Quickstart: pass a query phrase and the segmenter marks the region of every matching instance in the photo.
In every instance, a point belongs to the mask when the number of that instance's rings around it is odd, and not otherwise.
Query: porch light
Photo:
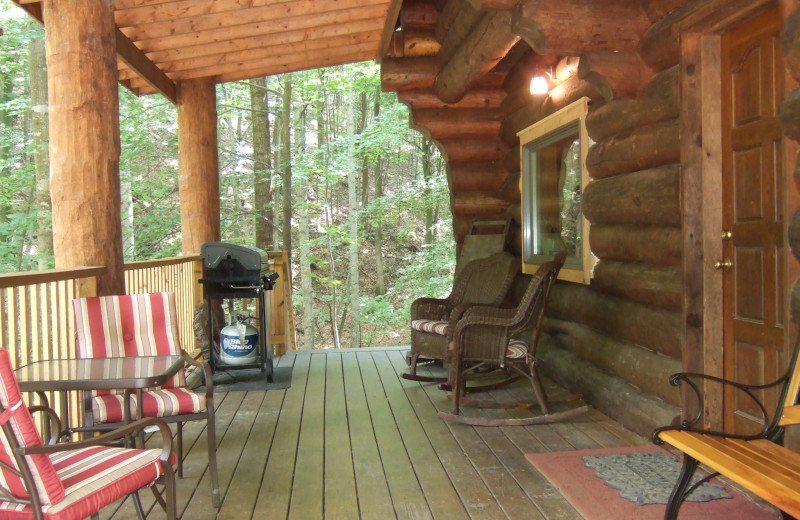
[[[546,77],[542,74],[538,74],[532,78],[530,85],[530,95],[536,95],[547,94],[549,90],[549,83]]]

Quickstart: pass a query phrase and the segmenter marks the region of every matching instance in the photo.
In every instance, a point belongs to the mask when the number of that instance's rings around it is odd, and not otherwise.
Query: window
[[[522,229],[523,272],[531,274],[558,252],[565,251],[568,256],[558,278],[589,284],[595,259],[590,250],[588,240],[588,223],[581,212],[581,195],[588,181],[585,160],[589,142],[584,123],[588,108],[588,98],[584,97],[546,118],[519,132],[521,151]]]

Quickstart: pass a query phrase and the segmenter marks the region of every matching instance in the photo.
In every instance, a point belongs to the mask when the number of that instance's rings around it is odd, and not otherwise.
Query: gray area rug
[[[582,458],[586,467],[595,470],[595,475],[612,488],[620,490],[620,495],[638,505],[655,504],[666,504],[679,475],[681,464],[676,458],[662,452],[651,452],[637,453],[612,454],[597,456],[583,456]],[[715,484],[705,483],[687,497],[687,501],[700,502],[723,498],[734,498],[722,487]],[[692,481],[693,484],[704,476],[696,472]]]
[[[215,392],[226,392],[288,389],[291,385],[292,372],[292,367],[273,367],[273,382],[267,382],[266,373],[257,368],[244,369],[238,370],[219,370],[214,373],[214,388]],[[205,392],[205,386],[201,386],[194,391],[196,392]]]

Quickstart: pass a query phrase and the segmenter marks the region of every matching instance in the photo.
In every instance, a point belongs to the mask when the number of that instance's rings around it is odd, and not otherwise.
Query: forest
[[[407,108],[397,100],[396,94],[381,92],[379,66],[372,61],[217,85],[217,95],[222,241],[255,246],[268,251],[288,251],[291,262],[293,297],[298,349],[400,345],[408,343],[408,309],[412,300],[420,296],[444,296],[450,287],[456,257],[445,164],[435,144],[410,128]],[[0,2],[0,272],[10,273],[54,268],[48,176],[47,76],[43,28],[7,0]],[[181,250],[176,107],[158,95],[139,97],[119,86],[123,247],[126,262],[177,256]]]

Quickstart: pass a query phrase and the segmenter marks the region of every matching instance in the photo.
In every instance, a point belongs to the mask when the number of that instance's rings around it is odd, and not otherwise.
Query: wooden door
[[[783,89],[780,44],[780,14],[775,8],[740,25],[722,36],[722,162],[723,230],[731,235],[722,235],[724,259],[716,265],[723,278],[723,369],[725,378],[758,385],[776,379],[781,373],[780,358],[784,348],[783,220],[784,216],[781,131],[777,115]],[[725,393],[725,428],[744,432],[760,427],[758,408],[741,394],[728,389]],[[769,409],[774,409],[775,396],[761,394]]]

